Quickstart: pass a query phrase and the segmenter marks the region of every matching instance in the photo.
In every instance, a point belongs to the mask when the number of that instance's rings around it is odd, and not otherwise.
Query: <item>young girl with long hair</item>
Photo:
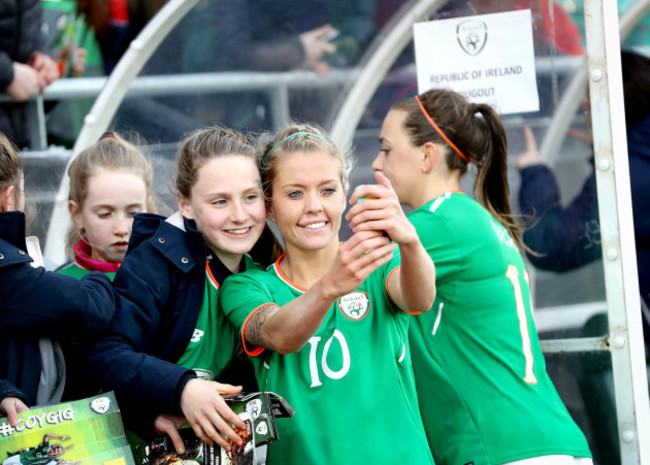
[[[0,283],[0,380],[1,394],[10,398],[0,406],[12,419],[16,418],[14,414],[25,407],[60,402],[65,384],[65,365],[58,341],[107,327],[113,317],[115,302],[110,280],[101,273],[91,273],[81,281],[45,270],[36,238],[25,238],[24,190],[24,178],[21,161],[12,145],[4,135],[0,134]]]
[[[471,103],[459,94],[448,90],[431,90],[418,97],[404,100],[394,105],[386,117],[381,132],[381,149],[372,167],[389,178],[401,203],[414,209],[408,216],[427,251],[435,263],[437,296],[432,311],[411,322],[410,335],[420,408],[430,446],[438,465],[462,464],[493,465],[509,463],[550,465],[590,463],[590,453],[584,435],[568,414],[547,373],[532,314],[527,272],[522,256],[522,242],[510,208],[506,160],[507,152],[505,131],[498,115],[489,105]],[[461,191],[460,181],[471,163],[476,169],[475,200]]]
[[[248,137],[223,127],[194,131],[184,139],[176,155],[176,188],[179,211],[167,218],[149,213],[136,215],[128,252],[113,281],[117,296],[116,316],[109,331],[96,345],[91,356],[91,364],[105,386],[116,391],[127,428],[143,439],[155,431],[168,433],[180,453],[184,446],[176,427],[189,421],[198,437],[204,441],[229,447],[220,432],[238,444],[242,442],[228,422],[242,428],[244,423],[227,407],[221,395],[239,392],[240,388],[215,381],[232,360],[240,345],[233,328],[219,308],[218,299],[222,282],[228,275],[259,266],[247,254],[258,242],[265,228],[265,214],[256,144]],[[262,247],[262,261],[268,261],[270,255],[266,247]]]
[[[74,255],[74,260],[56,271],[80,279],[92,271],[102,272],[112,279],[125,256],[135,213],[155,212],[152,190],[153,172],[151,164],[138,148],[115,133],[107,132],[94,144],[80,153],[71,164],[68,170],[70,184],[68,205],[73,224],[69,228],[67,245]],[[67,368],[67,380],[63,400],[74,400],[89,397],[97,394],[102,390],[97,378],[90,375],[88,363],[88,353],[97,335],[92,334],[83,334],[61,342]]]
[[[243,339],[244,348],[253,359],[260,389],[273,391],[285,397],[297,412],[291,419],[278,419],[279,440],[269,444],[267,464],[393,464],[402,461],[420,464],[432,463],[417,406],[407,333],[410,314],[429,310],[435,294],[434,267],[401,209],[389,181],[379,173],[376,185],[364,186],[352,195],[349,217],[356,219],[353,237],[343,243],[339,243],[339,232],[349,186],[350,158],[339,151],[321,129],[308,125],[293,125],[278,134],[265,150],[262,167],[267,203],[267,216],[278,226],[287,252],[265,271],[255,270],[228,277],[221,296],[222,307]]]
[[[101,271],[113,277],[125,255],[135,213],[156,212],[152,191],[153,171],[151,164],[138,148],[115,133],[110,132],[104,134],[99,141],[83,151],[77,156],[68,169],[70,184],[68,206],[73,223],[69,229],[67,245],[74,255],[74,261],[57,271],[70,276],[80,278],[92,271]]]

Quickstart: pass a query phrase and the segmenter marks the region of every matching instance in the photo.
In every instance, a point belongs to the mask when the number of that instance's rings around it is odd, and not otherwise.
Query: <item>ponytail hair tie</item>
[[[442,131],[432,118],[427,112],[419,98],[416,94],[415,98],[422,112],[432,127],[451,148],[467,163],[469,164],[470,162],[469,158],[465,156],[462,152]]]

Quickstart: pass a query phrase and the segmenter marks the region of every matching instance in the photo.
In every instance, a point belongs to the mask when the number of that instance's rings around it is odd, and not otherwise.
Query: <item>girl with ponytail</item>
[[[585,437],[568,413],[548,376],[533,319],[526,268],[521,253],[523,247],[510,205],[507,177],[507,146],[504,128],[497,113],[489,105],[470,103],[457,92],[436,89],[395,104],[385,118],[380,138],[382,148],[373,164],[373,170],[382,172],[390,181],[401,203],[414,209],[409,218],[436,267],[436,298],[431,311],[411,320],[409,332],[419,404],[430,447],[437,465],[460,464],[591,464],[591,457]],[[472,164],[477,175],[474,189],[475,200],[461,191],[461,178]]]

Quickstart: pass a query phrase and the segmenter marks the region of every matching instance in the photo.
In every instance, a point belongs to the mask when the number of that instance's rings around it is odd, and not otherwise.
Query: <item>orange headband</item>
[[[442,138],[453,150],[457,152],[460,157],[467,163],[470,163],[470,161],[451,141],[442,131],[427,112],[425,109],[418,96],[416,94],[415,98],[422,112],[431,125]]]

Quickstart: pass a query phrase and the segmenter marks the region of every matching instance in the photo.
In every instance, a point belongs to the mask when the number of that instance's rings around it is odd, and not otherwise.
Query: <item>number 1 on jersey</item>
[[[533,370],[533,366],[534,362],[533,358],[526,314],[521,287],[519,280],[519,272],[515,265],[509,265],[505,276],[510,280],[514,290],[516,304],[517,314],[519,321],[519,326],[522,339],[522,347],[525,360],[525,375],[523,379],[527,384],[537,384],[537,380]]]

